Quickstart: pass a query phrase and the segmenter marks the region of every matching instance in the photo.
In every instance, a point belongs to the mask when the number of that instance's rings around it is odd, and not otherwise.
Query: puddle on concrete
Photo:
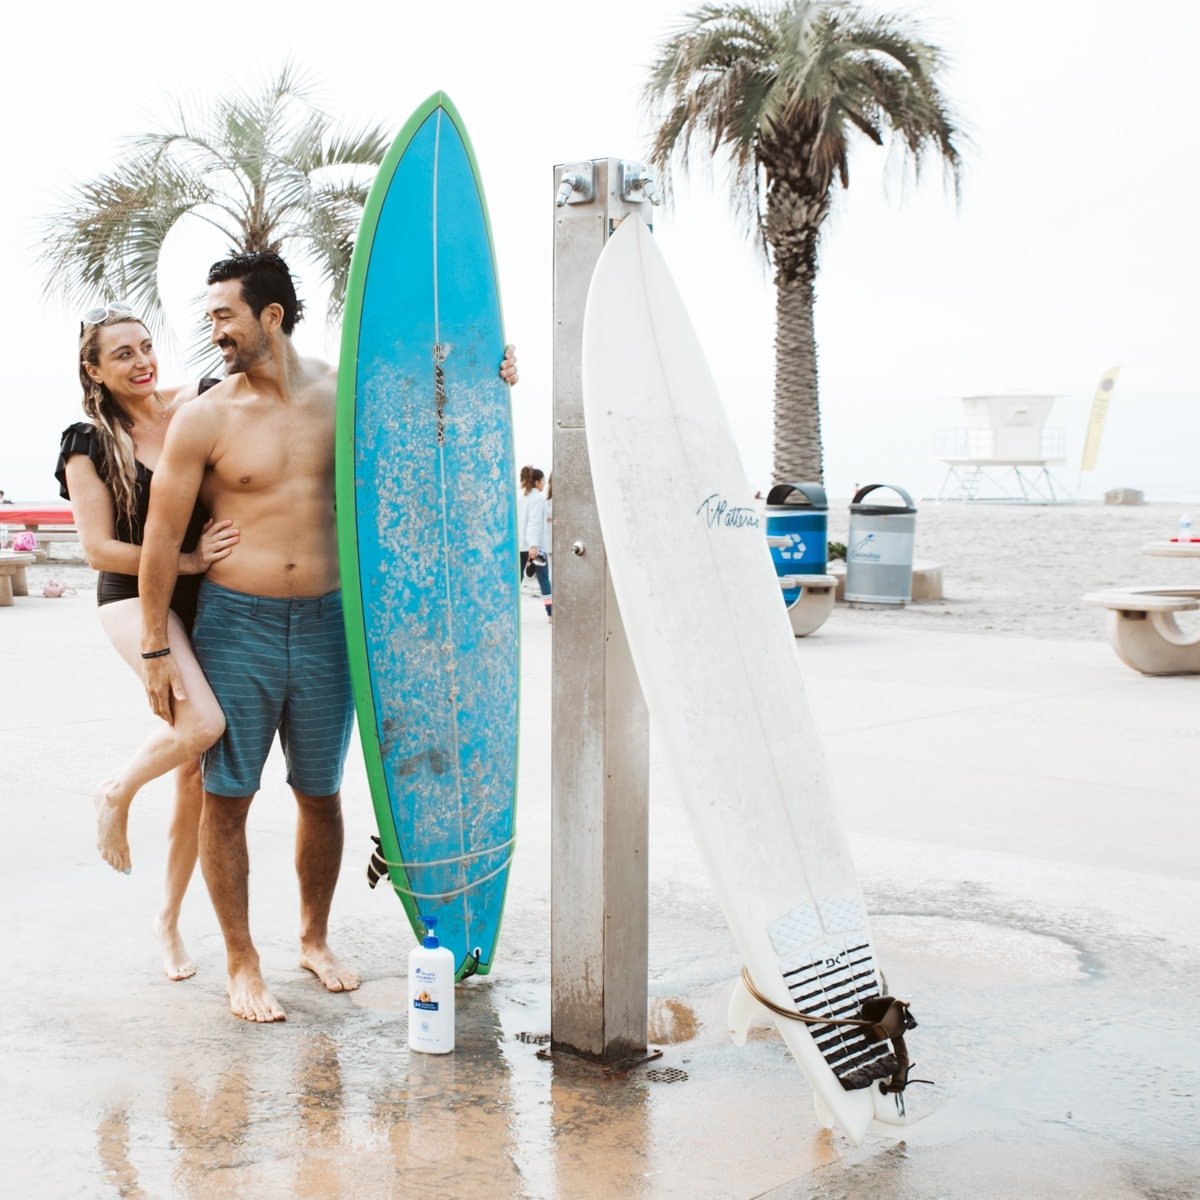
[[[357,1007],[368,1009],[374,1012],[395,1015],[403,1019],[406,1009],[406,994],[405,979],[401,977],[390,978],[364,981],[358,990],[350,994],[350,1000]]]
[[[1102,1149],[1112,1177],[1174,1180],[1194,1138],[1191,1114],[1200,1089],[1194,1043],[1178,1043],[1179,1030],[1131,1017],[1122,959],[1110,956],[1092,968],[1094,947],[988,921],[896,913],[875,919],[876,940],[897,992],[913,995],[920,1024],[908,1041],[920,1074],[938,1085],[911,1092],[911,1124],[898,1148],[893,1131],[875,1132],[860,1152],[818,1127],[808,1086],[766,1019],[740,1049],[725,1034],[725,1011],[736,968],[715,950],[706,963],[687,954],[656,964],[661,993],[651,997],[650,1041],[664,1053],[648,1067],[615,1078],[567,1056],[535,1057],[550,1024],[550,991],[543,964],[470,981],[457,989],[458,1048],[451,1057],[411,1055],[407,1050],[404,979],[393,960],[352,995],[329,996],[293,966],[274,968],[291,1020],[275,1028],[252,1028],[221,1015],[220,979],[209,972],[183,986],[93,986],[86,1021],[48,1024],[24,1009],[24,1033],[10,1032],[3,1048],[18,1078],[35,1081],[42,1109],[62,1116],[37,1126],[19,1112],[9,1124],[9,1143],[53,1139],[62,1149],[15,1193],[183,1197],[383,1195],[414,1191],[448,1200],[617,1196],[630,1200],[765,1195],[783,1179],[798,1181],[790,1196],[956,1196],[956,1170],[980,1198],[1038,1194],[996,1189],[996,1162],[1010,1157],[1052,1163]],[[679,965],[709,979],[685,989],[672,976]],[[149,1048],[137,1061],[100,1049],[136,1044]],[[1181,1014],[1188,981],[1175,977]],[[1097,1187],[1104,1198],[1139,1194]],[[25,1040],[36,1046],[36,1061],[18,1048]]]
[[[872,927],[884,966],[903,960],[905,972],[920,979],[923,986],[950,984],[955,986],[992,987],[1078,983],[1087,977],[1080,950],[1059,938],[982,921],[930,915],[886,914],[872,918]],[[892,986],[902,987],[897,978]]]

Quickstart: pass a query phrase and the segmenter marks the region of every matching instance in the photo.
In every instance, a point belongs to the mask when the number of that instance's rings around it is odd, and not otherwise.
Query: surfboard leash
[[[911,1013],[909,1003],[890,996],[881,995],[864,1001],[858,1018],[816,1017],[777,1005],[757,989],[746,966],[742,967],[741,978],[750,993],[761,1005],[780,1017],[809,1025],[842,1026],[860,1029],[868,1044],[886,1041],[891,1043],[896,1066],[891,1078],[880,1083],[880,1092],[899,1096],[911,1083],[931,1084],[935,1081],[909,1078],[912,1068],[903,1034],[918,1025]]]

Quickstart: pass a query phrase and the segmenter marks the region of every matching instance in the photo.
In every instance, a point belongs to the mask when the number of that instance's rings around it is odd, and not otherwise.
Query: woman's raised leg
[[[174,725],[160,721],[116,777],[99,785],[94,795],[97,823],[97,846],[104,860],[116,869],[128,873],[131,867],[127,833],[128,810],[138,790],[152,780],[194,760],[220,737],[224,729],[224,716],[197,662],[181,622],[173,612],[169,616],[168,642],[184,681],[187,699],[176,704]],[[135,598],[100,607],[101,624],[113,645],[140,678],[141,602]]]

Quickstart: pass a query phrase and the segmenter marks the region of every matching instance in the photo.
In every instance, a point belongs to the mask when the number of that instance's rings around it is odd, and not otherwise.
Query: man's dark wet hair
[[[234,256],[214,263],[207,274],[208,285],[231,280],[240,280],[243,298],[257,318],[268,304],[279,303],[283,309],[282,332],[290,336],[297,321],[302,318],[303,306],[297,297],[293,278],[285,262],[278,254],[271,252],[258,252]]]

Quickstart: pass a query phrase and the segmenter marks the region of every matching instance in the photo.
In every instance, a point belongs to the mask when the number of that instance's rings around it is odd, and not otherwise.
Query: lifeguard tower
[[[1049,469],[1065,461],[1065,430],[1045,426],[1056,395],[987,394],[962,397],[967,426],[937,431],[935,435],[934,455],[948,466],[938,493],[925,499],[1030,503],[1068,503],[1074,498]]]

